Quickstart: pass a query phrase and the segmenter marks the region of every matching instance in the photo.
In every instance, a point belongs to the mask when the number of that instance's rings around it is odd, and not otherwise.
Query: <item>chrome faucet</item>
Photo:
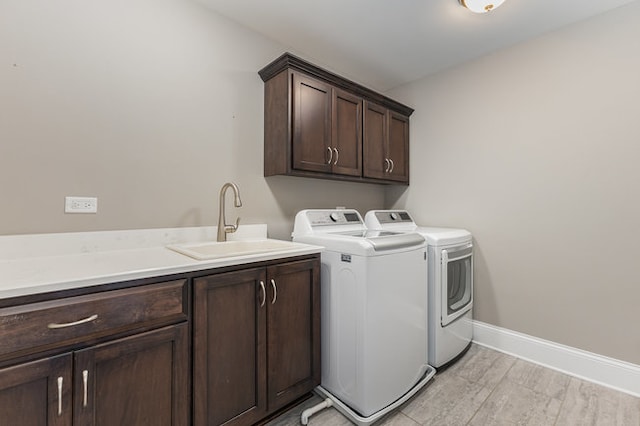
[[[217,242],[225,242],[227,238],[227,233],[232,233],[237,231],[241,217],[237,217],[235,225],[226,224],[225,213],[225,193],[228,188],[232,188],[234,193],[234,206],[240,208],[242,204],[240,197],[239,190],[236,184],[228,182],[222,186],[220,193],[219,210],[219,214],[217,230]]]

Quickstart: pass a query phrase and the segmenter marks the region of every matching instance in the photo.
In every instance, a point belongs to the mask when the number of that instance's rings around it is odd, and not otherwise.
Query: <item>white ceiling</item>
[[[607,11],[636,0],[506,0],[502,6],[487,14],[474,14],[459,5],[458,0],[198,0],[215,11],[286,46],[291,52],[374,89],[383,91],[561,27]]]

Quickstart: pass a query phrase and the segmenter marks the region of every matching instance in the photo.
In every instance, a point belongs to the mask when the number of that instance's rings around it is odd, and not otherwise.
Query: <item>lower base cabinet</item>
[[[169,281],[158,278],[158,282],[45,300],[37,299],[0,307],[0,426],[132,426],[251,425],[269,416],[310,391],[320,383],[320,254],[276,260],[246,266],[242,269],[203,276],[188,275]]]
[[[66,426],[72,424],[71,384],[72,370],[72,354],[65,354],[7,368],[0,369],[0,418],[3,424],[12,425],[31,425]]]
[[[194,279],[194,335],[193,350],[194,374],[193,381],[194,425],[251,425],[264,418],[310,391],[320,383],[320,301],[319,258],[308,260],[286,262],[270,266],[213,275]]]
[[[56,356],[0,369],[0,424],[30,426],[104,425],[109,426],[134,425],[166,425],[187,426],[189,417],[189,394],[188,325],[184,323],[139,334]]]

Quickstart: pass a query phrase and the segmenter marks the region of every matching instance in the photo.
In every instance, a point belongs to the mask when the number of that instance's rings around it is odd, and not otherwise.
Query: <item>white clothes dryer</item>
[[[323,246],[321,257],[321,347],[322,362],[321,385],[316,390],[319,394],[332,400],[337,409],[358,425],[368,425],[403,404],[433,377],[435,370],[427,364],[427,350],[426,325],[427,315],[426,296],[426,246],[424,238],[416,233],[400,233],[385,231],[367,231],[362,218],[356,210],[303,210],[296,215],[293,234],[293,241]]]
[[[373,210],[364,215],[367,228],[400,232],[419,232],[427,242],[428,264],[427,272],[428,280],[428,363],[437,368],[442,368],[453,362],[469,349],[473,336],[472,310],[473,304],[473,246],[471,233],[464,229],[425,227],[418,227],[406,210]]]

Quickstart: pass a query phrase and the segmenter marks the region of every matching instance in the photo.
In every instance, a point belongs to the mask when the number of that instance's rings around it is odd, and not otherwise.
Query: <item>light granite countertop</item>
[[[189,272],[322,252],[322,247],[293,243],[281,250],[208,260],[197,260],[169,249],[166,245],[215,241],[217,227],[197,227],[137,230],[0,236],[0,299],[125,281],[143,278]],[[229,240],[266,239],[268,234],[266,224],[242,225],[237,233],[229,235]]]

